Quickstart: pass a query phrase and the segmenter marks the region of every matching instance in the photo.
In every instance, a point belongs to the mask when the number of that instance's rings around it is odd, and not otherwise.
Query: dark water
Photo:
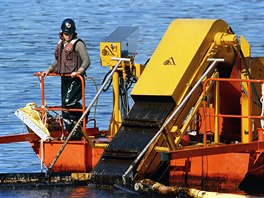
[[[70,198],[85,198],[83,197],[90,198],[120,198],[118,197],[127,198],[141,198],[142,196],[143,195],[133,193],[129,193],[125,191],[116,189],[114,188],[108,188],[96,187],[98,188],[91,187],[87,186],[89,187],[54,187],[40,188],[36,189],[36,188],[23,189],[1,190],[0,188],[0,197],[11,198],[15,197],[24,198],[37,198],[41,197],[50,198],[50,197],[63,198],[69,197]],[[156,196],[150,195],[146,195],[143,197],[148,198],[154,197]]]
[[[17,134],[27,132],[24,126],[14,114],[15,110],[30,102],[36,102],[40,104],[40,95],[38,79],[33,76],[34,72],[45,70],[52,62],[54,49],[58,41],[58,35],[62,19],[72,17],[76,22],[78,35],[86,42],[92,63],[87,72],[89,76],[93,77],[97,84],[101,84],[102,80],[109,68],[100,66],[99,53],[99,42],[120,26],[139,26],[139,36],[136,63],[144,63],[150,57],[169,24],[176,18],[212,18],[225,20],[239,37],[242,33],[251,45],[252,56],[263,56],[264,52],[264,0],[234,0],[226,1],[220,0],[212,1],[202,0],[198,1],[192,0],[139,0],[135,1],[127,0],[114,0],[110,1],[104,0],[97,1],[93,0],[65,1],[53,0],[0,0],[0,7],[0,108],[0,135]],[[26,142],[0,145],[0,173],[19,172],[40,172],[40,161]],[[68,188],[57,190],[41,190],[35,191],[29,190],[0,192],[0,196],[20,197],[127,197],[131,195],[117,191],[112,192],[87,188]],[[98,126],[102,129],[107,129],[111,113],[112,100],[111,90],[100,96],[96,117]],[[59,100],[59,83],[52,79],[48,79],[48,83],[52,89],[47,90],[50,94],[46,98],[49,105],[57,104]],[[88,81],[86,89],[88,103],[96,93],[92,81]]]

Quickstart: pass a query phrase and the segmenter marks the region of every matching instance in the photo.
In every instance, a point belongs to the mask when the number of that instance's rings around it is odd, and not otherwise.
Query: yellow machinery
[[[222,20],[190,19],[177,19],[171,23],[150,59],[146,65],[135,64],[136,44],[138,31],[138,27],[120,27],[107,37],[100,44],[100,57],[102,66],[108,66],[110,69],[101,88],[70,133],[52,162],[49,166],[50,171],[81,121],[89,111],[108,81],[112,77],[113,99],[113,110],[109,128],[109,135],[113,138],[109,144],[95,144],[86,134],[85,138],[89,144],[85,144],[84,162],[81,170],[87,170],[94,166],[94,162],[101,153],[94,147],[105,147],[101,158],[92,171],[91,178],[96,184],[135,184],[137,180],[148,178],[159,181],[165,175],[179,183],[189,187],[190,180],[198,180],[199,185],[207,181],[209,185],[216,183],[217,190],[221,188],[223,183],[232,183],[236,188],[242,179],[247,182],[241,177],[261,178],[255,183],[263,183],[264,131],[264,57],[251,59],[249,43],[241,36],[239,40],[230,27]],[[49,132],[44,128],[33,123],[25,113],[31,113],[25,110],[35,111],[35,104],[29,104],[28,108],[21,109],[15,113],[44,141],[49,139]],[[136,82],[131,94],[134,104],[129,109],[128,90],[133,82]],[[195,141],[191,142],[187,139],[192,132],[196,132]],[[35,152],[39,154],[39,142],[33,143]],[[49,142],[49,146],[53,146],[53,142]],[[219,168],[219,163],[224,165]],[[16,140],[21,137],[15,136]],[[74,179],[80,176],[75,175]]]
[[[250,55],[249,46],[242,36],[241,44],[228,25],[222,20],[188,19],[177,19],[172,22],[167,30],[133,89],[131,95],[135,103],[120,125],[121,120],[118,105],[118,81],[118,77],[113,77],[114,101],[114,110],[110,128],[111,134],[117,133],[109,145],[105,150],[103,155],[93,172],[93,178],[99,183],[115,183],[121,180],[125,182],[145,177],[145,176],[154,172],[159,172],[161,159],[157,152],[174,151],[178,149],[182,139],[202,104],[206,99],[210,105],[214,104],[213,108],[216,114],[218,114],[220,105],[218,91],[211,99],[209,96],[213,83],[209,83],[203,91],[203,82],[207,79],[212,77],[229,78],[231,73],[234,69],[237,59],[245,53],[245,57],[240,58],[248,61],[241,64],[241,79],[247,79],[252,77],[249,74],[259,69],[258,78],[263,79],[264,75],[264,71],[260,69],[263,65],[263,59],[259,59],[253,63],[249,61]],[[121,42],[114,43],[110,40],[100,44],[102,65],[108,65],[111,67],[115,64],[110,61],[110,57],[122,57],[122,51],[126,45],[122,45]],[[252,135],[250,125],[251,119],[247,118],[243,118],[241,122],[241,141],[246,143],[252,141]],[[245,88],[245,100],[241,99],[242,113],[249,111],[260,113],[260,107],[256,106],[259,101],[257,96],[260,92],[252,82],[252,89],[259,93],[255,93],[256,97],[251,99],[257,104],[251,108],[247,108],[247,91]],[[219,124],[219,117],[215,117],[214,142],[220,143]],[[133,70],[134,65],[133,62],[131,64],[122,66],[123,78],[127,75],[126,67]],[[217,81],[214,86],[218,87]],[[244,87],[248,87],[245,83]],[[214,101],[210,101],[213,97]]]
[[[134,60],[136,53],[136,45],[138,34],[138,27],[119,27],[112,33],[107,37],[100,44],[100,58],[102,66],[109,66],[111,71],[116,64],[118,60],[113,60],[113,58],[130,58],[130,62],[122,62],[120,66],[114,73],[112,78],[113,98],[113,110],[109,128],[109,135],[114,136],[117,131],[122,123],[122,119],[127,113],[129,109],[128,107],[124,107],[125,110],[122,117],[121,113],[121,102],[123,102],[120,98],[120,94],[128,94],[126,93],[120,93],[120,86],[123,86],[125,92],[127,91],[126,88],[127,83],[130,83],[138,78],[142,72],[145,66],[139,64],[135,64]],[[126,83],[124,86],[120,82],[120,77],[122,82]],[[122,104],[126,106],[129,104]],[[127,103],[126,99],[125,103]]]
[[[207,68],[210,63],[207,59],[215,57],[225,57],[226,61],[225,64],[234,65],[234,52],[230,46],[238,45],[236,35],[232,34],[227,24],[221,20],[200,20],[186,19],[182,20],[177,20],[173,21],[156,49],[148,64],[148,66],[133,89],[131,94],[133,98],[149,96],[160,96],[173,99],[176,105],[175,108],[181,103],[191,89],[200,78]],[[192,95],[180,113],[175,116],[170,124],[169,128],[172,128],[167,132],[167,136],[172,137],[178,137],[174,145],[174,140],[168,141],[171,148],[176,148],[181,140],[180,132],[179,130],[191,109],[195,104],[202,91],[202,85],[200,85]],[[208,76],[210,76],[213,72],[212,70]],[[173,136],[170,133],[172,132]]]
[[[194,85],[202,75],[210,63],[206,59],[214,57],[222,57],[223,52],[225,54],[225,58],[234,57],[234,52],[227,44],[237,45],[237,41],[236,36],[230,32],[228,25],[224,21],[218,20],[188,20],[176,20],[172,22],[154,53],[148,64],[148,66],[133,89],[131,94],[133,98],[139,95],[142,97],[147,96],[162,96],[171,98],[175,101],[176,105],[179,105],[188,92]],[[192,96],[190,100],[189,108],[186,107],[186,113],[181,112],[180,122],[182,123],[189,111],[196,101],[197,93]],[[224,45],[224,49],[219,52],[220,45]],[[228,63],[233,64],[234,59],[230,59]],[[197,91],[200,96],[201,89]],[[213,39],[219,39],[215,41],[215,43]]]

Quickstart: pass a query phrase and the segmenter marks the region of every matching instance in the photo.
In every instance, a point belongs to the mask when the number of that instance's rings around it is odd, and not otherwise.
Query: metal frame
[[[247,83],[248,91],[248,115],[234,115],[224,114],[220,114],[220,112],[216,111],[214,114],[210,113],[210,115],[206,115],[206,116],[210,116],[216,118],[224,117],[233,118],[248,118],[248,129],[249,137],[248,142],[251,142],[253,139],[251,123],[251,119],[263,119],[264,117],[264,116],[259,116],[251,115],[251,106],[252,108],[251,101],[251,83],[264,83],[264,80],[243,79],[237,79],[217,78],[208,78],[210,79],[206,79],[203,85],[203,94],[206,95],[206,88],[207,84],[211,81],[215,81],[217,86],[218,82],[238,82],[243,83],[243,82]],[[206,137],[206,133],[204,133],[203,140],[205,147],[206,145],[207,140]],[[206,110],[206,101],[204,101],[203,104],[204,112],[208,112]],[[219,104],[216,104],[216,108],[218,109],[219,108]],[[218,133],[216,133],[217,136],[221,135]],[[216,96],[220,94],[216,92]],[[215,123],[215,125],[219,125],[219,123]],[[219,136],[218,138],[215,139],[219,139]],[[220,120],[218,119],[217,119],[218,121]],[[219,93],[219,88],[218,91]]]
[[[80,75],[75,76],[81,80],[82,94],[82,109],[67,108],[63,108],[59,106],[47,106],[45,98],[45,88],[44,83],[45,77],[41,75],[43,74],[41,72],[35,73],[34,72],[34,76],[38,76],[40,80],[41,96],[42,102],[42,107],[36,109],[42,111],[43,115],[45,114],[45,110],[58,111],[71,111],[80,112],[84,113],[86,109],[85,92],[85,83],[83,77]],[[61,75],[53,73],[49,73],[48,76],[56,77],[65,76],[72,76],[69,74],[63,74]],[[83,119],[83,127],[85,130],[86,126],[87,121],[85,116]]]

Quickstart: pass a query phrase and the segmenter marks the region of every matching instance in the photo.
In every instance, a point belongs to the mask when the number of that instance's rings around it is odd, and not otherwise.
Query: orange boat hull
[[[90,172],[94,167],[100,158],[103,152],[104,148],[91,148],[85,139],[78,141],[69,141],[69,142],[55,164],[52,169],[55,172]],[[44,165],[48,168],[50,166],[56,155],[61,148],[64,142],[62,141],[54,141],[50,142],[44,142],[42,147],[39,142],[33,142],[32,145],[33,149],[42,161]]]
[[[253,187],[259,184],[253,184],[260,180],[264,181],[264,152],[254,152],[250,153],[231,153],[212,155],[179,159],[171,159],[170,176],[170,184],[177,186],[185,186],[189,188],[203,189],[204,190],[222,192],[237,192],[241,191],[241,187],[245,190],[248,186]],[[242,181],[245,185],[241,186]]]

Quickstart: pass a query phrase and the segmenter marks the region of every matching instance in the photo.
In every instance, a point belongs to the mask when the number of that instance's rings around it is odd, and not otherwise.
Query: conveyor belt
[[[117,133],[109,145],[105,150],[100,160],[94,169],[92,173],[92,179],[95,183],[100,184],[104,184],[109,185],[121,182],[122,176],[140,153],[149,142],[153,138],[160,127],[165,120],[172,108],[174,104],[173,102],[136,102],[122,124]]]

